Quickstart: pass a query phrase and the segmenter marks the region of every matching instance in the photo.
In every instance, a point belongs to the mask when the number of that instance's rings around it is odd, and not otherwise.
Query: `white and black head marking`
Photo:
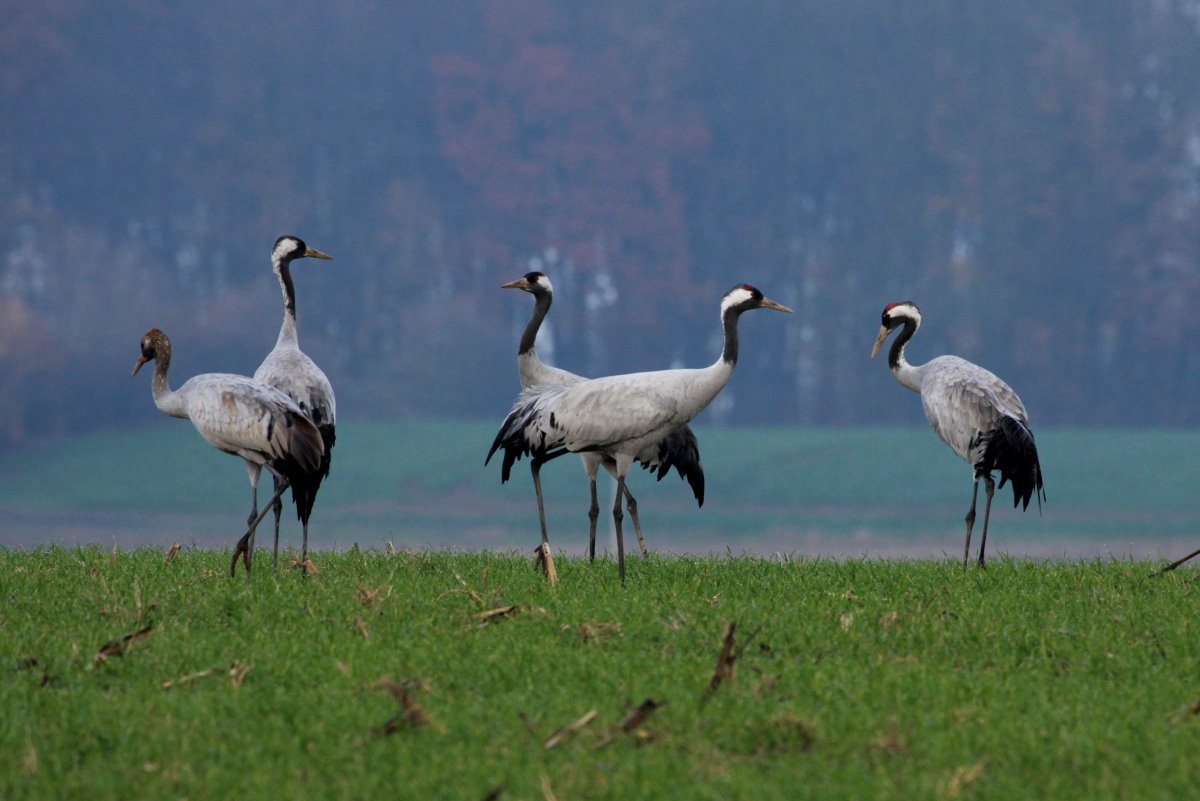
[[[549,278],[543,273],[539,271],[531,271],[524,276],[524,281],[528,284],[527,291],[552,291],[552,286]]]
[[[904,301],[888,304],[882,312],[882,325],[891,331],[909,320],[919,325],[921,319],[920,310],[913,301]]]
[[[760,290],[748,284],[739,284],[730,289],[725,295],[721,307],[722,318],[730,311],[740,314],[745,311],[758,308],[767,308],[790,313],[792,310],[765,297]]]
[[[894,371],[900,363],[900,354],[904,345],[920,325],[921,317],[919,308],[911,300],[888,304],[882,312],[881,326],[871,353],[873,359],[891,332],[904,325],[904,330],[897,338],[889,355],[889,365]]]
[[[760,306],[764,297],[762,292],[749,284],[739,284],[730,289],[726,294],[722,303],[722,314],[731,309],[735,309],[740,312]]]
[[[307,247],[305,243],[297,237],[289,235],[285,235],[278,238],[273,248],[273,257],[278,260],[290,260],[301,257],[306,253]]]
[[[272,257],[274,261],[286,263],[296,259],[308,257],[331,261],[331,256],[307,246],[305,242],[299,238],[291,235],[285,235],[278,238],[272,252]]]

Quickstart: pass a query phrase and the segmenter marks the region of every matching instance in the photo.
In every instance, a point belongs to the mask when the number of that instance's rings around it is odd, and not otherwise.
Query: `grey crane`
[[[168,374],[171,357],[171,342],[160,329],[151,329],[140,339],[141,354],[132,372],[134,376],[147,361],[156,361],[152,382],[152,394],[156,407],[169,416],[189,419],[206,441],[223,452],[241,457],[245,462],[252,490],[252,508],[244,541],[252,536],[259,522],[282,492],[282,487],[260,515],[257,508],[257,485],[263,466],[284,481],[302,485],[319,469],[324,457],[324,447],[319,430],[291,399],[281,391],[249,377],[233,374],[211,373],[194,376],[173,392],[170,388]],[[239,552],[235,549],[231,574]],[[245,568],[251,569],[248,555]]]
[[[887,305],[882,314],[882,324],[871,353],[873,359],[892,331],[903,328],[889,350],[889,367],[900,384],[920,394],[926,416],[935,433],[960,457],[972,466],[974,479],[971,504],[966,516],[966,535],[963,564],[968,565],[970,543],[976,515],[976,499],[980,478],[985,481],[987,499],[978,560],[980,567],[985,565],[985,550],[990,512],[995,485],[992,472],[1000,472],[1000,487],[1011,481],[1015,505],[1027,509],[1031,497],[1037,496],[1039,508],[1045,497],[1043,479],[1034,438],[1025,408],[1016,393],[1003,381],[988,370],[956,356],[939,356],[922,365],[910,365],[904,357],[905,346],[921,324],[921,312],[912,301],[904,301]]]
[[[521,338],[518,350],[518,364],[520,380],[523,390],[556,385],[571,385],[586,381],[584,377],[543,363],[536,353],[536,340],[541,325],[553,302],[553,287],[548,277],[540,271],[533,271],[500,287],[520,289],[533,295],[535,300],[533,312]],[[648,444],[634,459],[644,468],[656,472],[659,481],[674,467],[681,478],[687,480],[699,505],[703,506],[704,478],[697,439],[688,425],[682,425],[657,442]],[[594,560],[596,528],[599,511],[596,483],[598,470],[601,465],[616,478],[616,461],[614,456],[604,451],[590,451],[579,454],[589,482],[591,503],[589,511],[589,558]],[[537,497],[543,544],[547,542],[545,515],[539,472],[542,462],[532,458],[531,469]],[[643,557],[648,554],[637,511],[637,501],[625,485],[626,508],[632,519]],[[507,481],[508,473],[506,468],[503,478]]]
[[[278,238],[272,250],[272,267],[283,294],[284,308],[283,318],[276,344],[255,372],[254,379],[281,390],[290,397],[318,428],[324,445],[324,452],[319,469],[298,483],[291,483],[292,495],[303,530],[301,570],[307,572],[308,523],[320,484],[329,473],[332,451],[336,438],[336,403],[333,389],[326,375],[298,345],[295,292],[290,267],[294,260],[306,257],[327,260],[333,257],[307,246],[299,237],[286,235]],[[274,523],[273,569],[277,568],[279,531],[282,502],[278,498],[273,505]],[[281,478],[274,476],[276,490],[280,489]],[[253,551],[253,536],[247,548]]]
[[[741,283],[726,292],[719,307],[725,343],[719,359],[707,368],[666,370],[609,376],[570,384],[535,387],[523,392],[500,428],[484,463],[499,449],[505,450],[503,467],[506,472],[514,460],[525,454],[544,462],[568,452],[604,452],[616,462],[617,489],[613,512],[617,544],[619,572],[623,583],[625,574],[621,508],[629,468],[644,448],[659,442],[669,433],[688,423],[714,399],[731,377],[738,357],[737,325],[741,314],[751,309],[768,308],[788,312],[792,310],[765,297],[757,288]]]

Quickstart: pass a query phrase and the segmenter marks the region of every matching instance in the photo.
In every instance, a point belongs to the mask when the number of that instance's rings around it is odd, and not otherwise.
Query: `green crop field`
[[[882,429],[724,429],[697,427],[707,478],[707,503],[698,510],[685,483],[673,474],[657,484],[649,473],[636,469],[631,479],[651,546],[663,551],[784,553],[939,557],[959,553],[970,486],[970,470],[925,427]],[[242,463],[207,446],[186,421],[163,420],[141,429],[82,436],[49,446],[0,454],[0,545],[81,544],[230,546],[249,508],[249,492]],[[345,423],[340,426],[332,473],[320,492],[311,527],[314,548],[370,546],[531,549],[538,539],[536,511],[527,467],[519,462],[509,485],[500,485],[498,464],[483,467],[483,458],[494,434],[495,422],[422,421],[402,423]],[[1193,485],[1200,472],[1200,432],[1172,430],[1051,430],[1038,432],[1049,501],[1041,511],[1014,512],[1008,487],[998,492],[989,546],[997,552],[1036,556],[1167,555],[1200,543],[1200,508]],[[588,492],[578,459],[568,455],[543,469],[551,538],[556,546],[578,554],[586,542]],[[604,500],[601,543],[610,550],[608,500]],[[286,542],[298,544],[297,523],[289,512],[285,527]],[[605,475],[601,492],[611,499],[612,485]]]
[[[1194,797],[1200,776],[1200,637],[1193,624],[1200,588],[1192,569],[1151,577],[1156,565],[1139,561],[1046,562],[998,559],[986,570],[965,570],[948,560],[777,559],[662,556],[631,560],[627,587],[618,585],[612,560],[558,559],[560,585],[551,588],[522,557],[495,553],[350,551],[317,554],[317,575],[302,580],[294,570],[229,579],[228,551],[187,548],[170,560],[160,549],[0,549],[0,798],[172,799],[377,798],[452,799],[1180,799]],[[732,660],[720,660],[730,622]]]

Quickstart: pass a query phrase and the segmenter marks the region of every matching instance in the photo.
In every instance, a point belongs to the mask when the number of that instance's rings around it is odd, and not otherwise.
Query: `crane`
[[[716,362],[706,368],[676,369],[609,376],[567,384],[532,387],[521,394],[498,432],[484,463],[499,449],[504,449],[503,471],[505,475],[517,458],[527,454],[535,461],[545,462],[569,452],[604,452],[615,461],[617,489],[613,512],[617,544],[619,572],[623,584],[625,573],[621,509],[628,471],[637,455],[695,417],[714,399],[731,377],[738,358],[737,324],[741,314],[751,309],[768,308],[788,312],[792,310],[765,297],[761,291],[747,284],[738,284],[724,294],[719,308],[725,344]]]
[[[536,338],[541,325],[553,301],[553,287],[548,276],[539,271],[533,271],[516,280],[502,285],[506,289],[520,289],[533,295],[535,300],[533,312],[521,338],[518,350],[518,365],[522,390],[551,385],[572,385],[585,381],[584,377],[543,363],[536,353]],[[646,469],[655,471],[659,481],[674,467],[680,476],[688,481],[699,506],[703,505],[704,479],[697,439],[688,425],[682,425],[657,442],[648,444],[634,459]],[[589,558],[594,560],[596,528],[599,511],[596,486],[597,471],[601,465],[616,478],[616,461],[612,455],[601,451],[591,451],[579,454],[589,482],[591,502],[589,513]],[[643,557],[648,555],[638,516],[636,500],[627,485],[625,489],[626,508],[632,519]],[[543,537],[546,543],[546,525],[539,473],[541,462],[535,459],[531,463]]]
[[[299,347],[297,334],[295,292],[289,265],[295,260],[304,257],[329,260],[333,257],[308,246],[296,236],[285,235],[278,238],[272,250],[272,267],[283,294],[284,308],[283,320],[275,346],[254,373],[254,379],[276,388],[288,395],[311,420],[321,435],[324,451],[319,469],[299,483],[291,483],[292,495],[303,530],[301,570],[307,572],[308,522],[320,484],[329,473],[332,449],[335,443],[336,403],[333,389],[324,372]],[[277,498],[273,505],[275,526],[272,569],[277,569],[279,531],[282,502]],[[274,475],[276,491],[280,489],[280,478]],[[248,548],[254,548],[252,537]]]
[[[132,372],[134,376],[147,361],[156,361],[152,382],[152,394],[156,407],[169,416],[189,419],[206,441],[223,452],[241,457],[245,462],[252,490],[252,508],[243,542],[252,537],[257,525],[282,492],[282,487],[260,515],[257,508],[257,486],[262,467],[286,481],[302,486],[320,466],[324,457],[324,447],[320,433],[312,422],[288,396],[279,390],[248,377],[234,374],[208,373],[192,377],[177,390],[170,390],[168,374],[171,357],[171,341],[156,327],[145,334],[140,341],[141,354]],[[235,568],[238,553],[235,549],[231,571]],[[246,554],[246,569],[250,570],[250,557]]]
[[[956,356],[939,356],[922,365],[910,365],[904,357],[905,346],[921,324],[921,314],[914,302],[905,301],[887,305],[882,314],[882,324],[871,353],[873,359],[892,331],[902,329],[890,348],[888,360],[890,369],[900,384],[920,394],[926,416],[935,433],[960,457],[972,466],[974,479],[971,504],[967,513],[963,565],[967,567],[973,526],[976,518],[976,499],[980,479],[984,478],[987,498],[978,561],[980,567],[985,566],[985,550],[990,512],[995,485],[992,472],[1000,472],[1000,487],[1011,481],[1015,505],[1027,509],[1031,497],[1037,496],[1039,511],[1045,496],[1043,479],[1034,438],[1025,408],[1018,396],[1006,383],[988,370]]]

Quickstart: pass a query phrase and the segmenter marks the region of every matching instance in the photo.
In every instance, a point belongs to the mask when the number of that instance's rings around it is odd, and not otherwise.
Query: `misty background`
[[[719,353],[718,299],[735,282],[751,282],[797,315],[746,318],[738,374],[701,420],[705,426],[923,426],[919,401],[867,356],[885,303],[912,298],[925,313],[910,359],[955,353],[994,370],[1022,395],[1036,428],[1194,426],[1200,419],[1200,271],[1200,3],[1189,0],[925,0],[763,0],[752,4],[699,0],[526,0],[324,3],[41,0],[7,5],[0,24],[0,453],[31,452],[89,433],[162,425],[145,381],[128,379],[143,331],[160,326],[174,341],[173,383],[203,371],[251,373],[274,343],[282,308],[268,253],[277,235],[292,233],[336,260],[295,264],[301,344],[336,386],[340,421],[501,420],[518,388],[514,354],[532,299],[497,287],[535,268],[550,274],[557,296],[539,349],[545,360],[587,375],[710,364]]]

